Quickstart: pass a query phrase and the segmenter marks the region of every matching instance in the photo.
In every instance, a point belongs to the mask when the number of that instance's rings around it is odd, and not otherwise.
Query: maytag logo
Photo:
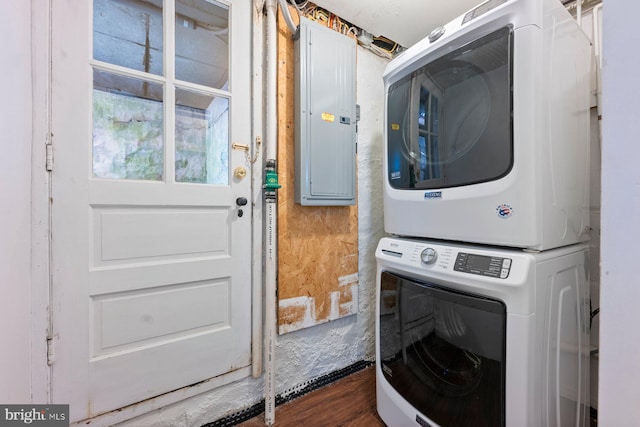
[[[440,191],[435,191],[431,192],[425,192],[424,197],[426,199],[441,199],[442,197],[442,192]]]
[[[432,427],[431,424],[430,424],[423,419],[417,414],[416,415],[416,422],[423,427]]]

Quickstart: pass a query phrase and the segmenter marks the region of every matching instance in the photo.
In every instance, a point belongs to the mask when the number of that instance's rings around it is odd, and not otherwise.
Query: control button
[[[500,276],[501,280],[502,279],[508,278],[507,277],[509,273],[509,270],[505,268],[504,267],[501,271]]]
[[[437,252],[432,248],[425,248],[421,253],[421,259],[424,264],[433,264],[437,259]]]
[[[506,269],[509,269],[511,265],[511,259],[507,259],[509,258],[503,260],[502,267]]]

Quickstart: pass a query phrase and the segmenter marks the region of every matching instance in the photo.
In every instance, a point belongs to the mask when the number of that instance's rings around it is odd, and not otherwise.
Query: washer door
[[[380,359],[385,379],[413,406],[432,421],[444,426],[504,426],[505,417],[506,308],[503,302],[479,296],[462,293],[425,282],[420,282],[383,271],[381,279],[379,329]]]

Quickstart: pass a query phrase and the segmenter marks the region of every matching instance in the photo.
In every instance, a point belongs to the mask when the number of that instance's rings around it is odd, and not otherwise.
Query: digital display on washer
[[[487,256],[465,253],[458,253],[454,267],[454,271],[457,271],[504,279],[504,278],[508,277],[511,265],[511,259],[507,258]]]

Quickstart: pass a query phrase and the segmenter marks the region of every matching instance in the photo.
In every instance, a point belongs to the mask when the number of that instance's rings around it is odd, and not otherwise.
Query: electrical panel
[[[302,205],[315,206],[336,206],[355,205],[356,198],[356,40],[301,16],[298,35],[294,43],[295,53],[295,201]]]

